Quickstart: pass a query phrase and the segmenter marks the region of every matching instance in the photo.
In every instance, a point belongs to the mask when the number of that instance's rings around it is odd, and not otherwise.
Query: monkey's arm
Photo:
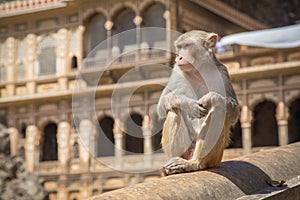
[[[202,106],[199,102],[182,94],[178,95],[176,95],[170,92],[170,93],[161,96],[161,97],[158,104],[157,111],[159,116],[163,118],[164,117],[166,117],[167,112],[171,110],[181,109],[182,110],[186,111],[191,118],[200,118],[204,116],[208,113],[208,110]]]
[[[236,99],[235,99],[231,97],[226,97],[226,119],[228,123],[232,125],[236,123],[239,117],[240,113],[240,107]]]
[[[236,123],[240,113],[240,107],[236,99],[232,97],[225,97],[215,92],[209,92],[200,99],[199,102],[202,105],[206,108],[209,109],[213,106],[220,104],[224,104],[221,106],[226,106],[226,122],[230,124],[232,124]]]

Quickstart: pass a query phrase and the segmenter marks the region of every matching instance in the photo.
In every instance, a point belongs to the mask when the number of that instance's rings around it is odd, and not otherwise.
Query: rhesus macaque
[[[218,38],[217,34],[194,30],[186,33],[180,36],[175,42],[177,52],[176,63],[173,69],[170,79],[159,100],[157,107],[157,113],[159,117],[166,118],[163,128],[162,139],[162,147],[167,156],[171,158],[169,162],[163,167],[163,174],[168,175],[185,172],[195,171],[219,166],[223,155],[223,151],[230,141],[230,128],[237,120],[240,112],[240,108],[228,74],[227,68],[217,60],[214,54],[213,49],[216,45]]]

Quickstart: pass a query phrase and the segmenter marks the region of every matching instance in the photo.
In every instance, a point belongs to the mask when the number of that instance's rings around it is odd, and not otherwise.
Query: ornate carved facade
[[[98,49],[93,59],[88,57],[89,52],[100,42],[128,29],[154,26],[177,30],[181,32],[196,29],[218,32],[221,36],[238,32],[265,28],[268,27],[222,2],[205,0],[201,1],[147,0],[138,1],[132,0],[115,0],[111,1],[87,0],[60,1],[56,0],[28,0],[24,1],[12,1],[0,3],[0,122],[9,128],[12,143],[10,152],[25,157],[27,169],[33,171],[45,180],[45,187],[49,194],[50,199],[83,199],[92,195],[159,177],[158,170],[166,159],[160,150],[160,134],[152,135],[163,122],[156,119],[149,119],[149,110],[158,100],[164,84],[168,81],[170,71],[160,67],[172,65],[172,56],[164,51],[159,51],[154,47],[170,44],[171,38],[167,35],[160,35],[155,42],[148,41],[146,36],[139,32],[134,37],[124,41],[117,40],[109,42],[106,49]],[[232,150],[236,153],[249,153],[259,147],[283,145],[300,140],[299,114],[300,110],[300,47],[289,49],[270,49],[241,46],[233,46],[232,51],[217,55],[223,63],[227,65],[242,109],[240,120],[234,129],[231,147],[242,148]],[[96,78],[93,69],[103,67],[108,56],[116,57],[109,70],[104,71],[95,93],[95,110],[96,118],[91,118],[88,114],[83,121],[72,117],[72,96],[75,83],[77,88],[88,89]],[[130,97],[129,114],[123,114],[125,95],[118,95],[115,106],[120,114],[115,119],[111,105],[111,97],[115,86],[123,75],[137,66],[148,66],[134,72],[121,82],[120,89],[140,88]],[[82,74],[80,81],[75,81],[84,60],[86,66],[92,63]],[[121,55],[125,52],[138,46],[144,50],[131,54]],[[140,154],[136,155],[125,155],[121,149]],[[90,102],[83,98],[81,103],[83,108]],[[111,166],[121,171],[116,171],[107,166]],[[101,158],[102,163],[93,157]]]

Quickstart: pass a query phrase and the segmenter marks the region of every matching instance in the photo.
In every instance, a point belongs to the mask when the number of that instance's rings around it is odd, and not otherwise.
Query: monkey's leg
[[[168,112],[163,128],[162,134],[162,138],[161,142],[162,144],[162,148],[169,158],[180,156],[182,156],[188,149],[192,143],[191,139],[189,135],[188,130],[183,119],[181,114],[179,110],[173,110]]]
[[[162,139],[162,146],[166,154],[171,158],[169,162],[164,166],[162,170],[164,175],[168,175],[172,174],[197,170],[198,168],[196,163],[190,160],[186,160],[191,158],[193,154],[195,144],[192,141],[188,131],[187,126],[182,116],[179,111],[169,111],[163,128]]]
[[[224,138],[224,129],[228,128],[225,126],[220,134],[217,134],[215,129],[209,129],[209,126],[213,126],[212,122],[216,122],[215,116],[219,117],[222,114],[223,110],[216,107],[212,107],[202,123],[197,124],[201,128],[195,138],[196,141],[195,148],[192,159],[189,160],[179,157],[172,158],[164,167],[164,171],[165,175],[168,175],[185,172],[189,172],[201,170],[210,167],[214,167],[218,166],[222,159],[223,151],[226,141]],[[209,144],[214,145],[207,155],[201,157],[201,153],[203,150],[204,144],[209,146]],[[213,141],[204,141],[207,139],[206,136],[208,134],[213,134],[213,139],[216,143],[210,143]]]

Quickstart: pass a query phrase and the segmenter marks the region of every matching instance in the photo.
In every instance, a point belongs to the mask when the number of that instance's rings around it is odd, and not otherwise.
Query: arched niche
[[[278,141],[278,129],[276,117],[276,104],[273,102],[268,100],[264,100],[256,105],[253,110],[252,131],[252,141],[253,147],[266,146],[278,146],[279,142]]]

